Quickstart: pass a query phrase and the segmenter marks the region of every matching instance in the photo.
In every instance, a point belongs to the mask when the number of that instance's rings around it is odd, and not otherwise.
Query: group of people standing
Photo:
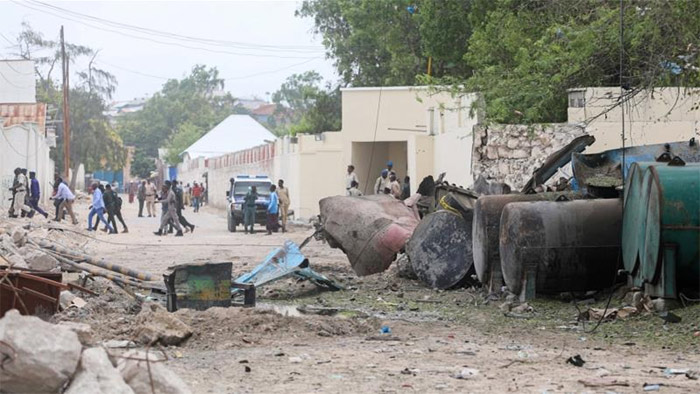
[[[387,167],[381,171],[380,175],[376,180],[372,190],[374,194],[386,194],[400,200],[406,200],[410,195],[410,178],[406,175],[403,181],[403,186],[398,180],[397,174],[393,169],[393,161],[387,161]],[[359,181],[355,172],[355,168],[352,164],[347,166],[346,185],[346,195],[351,196],[363,196],[359,189]]]
[[[139,203],[139,210],[138,217],[143,217],[143,208],[145,203],[147,210],[148,217],[156,217],[155,203],[159,199],[158,190],[154,182],[149,179],[141,182],[136,191],[136,196]],[[202,199],[205,190],[203,185],[194,182],[192,187],[189,183],[184,186],[177,186],[181,190],[182,200],[182,206],[193,206],[193,212],[198,212],[202,203]],[[179,185],[183,185],[180,181]]]
[[[266,225],[267,235],[270,235],[281,227],[282,232],[286,232],[289,213],[290,199],[288,188],[284,186],[284,180],[280,179],[277,186],[273,184],[270,187],[270,197],[267,203],[266,216]],[[251,186],[244,198],[243,204],[244,232],[254,234],[254,227],[256,220],[256,203],[258,195],[256,186]]]

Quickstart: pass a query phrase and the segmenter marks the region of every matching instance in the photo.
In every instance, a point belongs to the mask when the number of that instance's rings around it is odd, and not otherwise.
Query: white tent
[[[182,152],[180,156],[187,154],[191,160],[200,157],[209,158],[243,150],[264,144],[268,141],[273,141],[277,138],[267,129],[248,115],[230,115],[206,134]]]

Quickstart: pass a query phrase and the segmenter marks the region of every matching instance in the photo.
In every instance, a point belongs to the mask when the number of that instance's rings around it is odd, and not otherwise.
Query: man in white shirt
[[[347,168],[346,183],[346,194],[350,196],[349,191],[350,190],[352,186],[352,182],[357,182],[359,186],[359,181],[356,174],[354,173],[355,169],[354,165],[350,164]]]
[[[74,225],[79,224],[74,214],[73,209],[73,203],[75,199],[75,196],[61,178],[57,179],[58,184],[59,182],[57,191],[53,199],[63,199],[58,209],[59,217],[55,218],[54,221],[60,222],[60,218],[64,209],[68,211]]]

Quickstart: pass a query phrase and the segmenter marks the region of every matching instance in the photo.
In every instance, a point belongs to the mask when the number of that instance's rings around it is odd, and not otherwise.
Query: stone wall
[[[571,124],[505,125],[500,123],[490,125],[478,125],[474,127],[474,136],[472,168],[474,180],[481,174],[489,181],[493,180],[507,183],[514,191],[521,189],[539,166],[545,161],[547,157],[584,133],[584,128]]]

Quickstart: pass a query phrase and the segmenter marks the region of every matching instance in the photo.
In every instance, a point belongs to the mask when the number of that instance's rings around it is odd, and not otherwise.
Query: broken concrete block
[[[155,354],[142,351],[134,350],[130,350],[121,356],[117,363],[117,368],[125,381],[136,394],[152,394],[152,385],[155,393],[185,394],[192,392],[177,374],[168,369]],[[150,375],[149,372],[149,363],[150,365]]]
[[[166,310],[164,307],[156,303],[145,303],[136,320],[137,327],[136,331],[136,335],[139,341],[144,344],[151,344],[156,342],[160,342],[164,345],[177,345],[191,336],[193,332],[191,328]]]
[[[5,360],[3,369],[0,373],[0,386],[3,392],[25,393],[30,392],[57,392],[73,374],[78,365],[82,348],[77,335],[69,329],[45,322],[35,316],[21,316],[17,310],[10,310],[0,321],[0,340],[13,348],[15,352],[11,360]]]
[[[26,262],[30,269],[41,271],[50,271],[54,269],[58,266],[58,261],[52,256],[46,253],[36,250],[27,253],[24,257]]]
[[[65,394],[97,393],[110,394],[133,394],[134,392],[124,379],[120,373],[112,364],[105,350],[98,347],[83,350],[79,367],[74,378]]]
[[[74,322],[66,321],[58,322],[58,326],[65,327],[76,333],[80,342],[84,345],[92,345],[94,340],[92,328],[89,324]]]
[[[7,261],[9,262],[12,267],[19,268],[29,268],[24,258],[19,255],[15,254],[13,254],[8,256],[4,256]]]
[[[11,236],[14,243],[16,247],[21,247],[25,245],[27,240],[27,235],[25,230],[20,228],[16,228],[12,230]]]

